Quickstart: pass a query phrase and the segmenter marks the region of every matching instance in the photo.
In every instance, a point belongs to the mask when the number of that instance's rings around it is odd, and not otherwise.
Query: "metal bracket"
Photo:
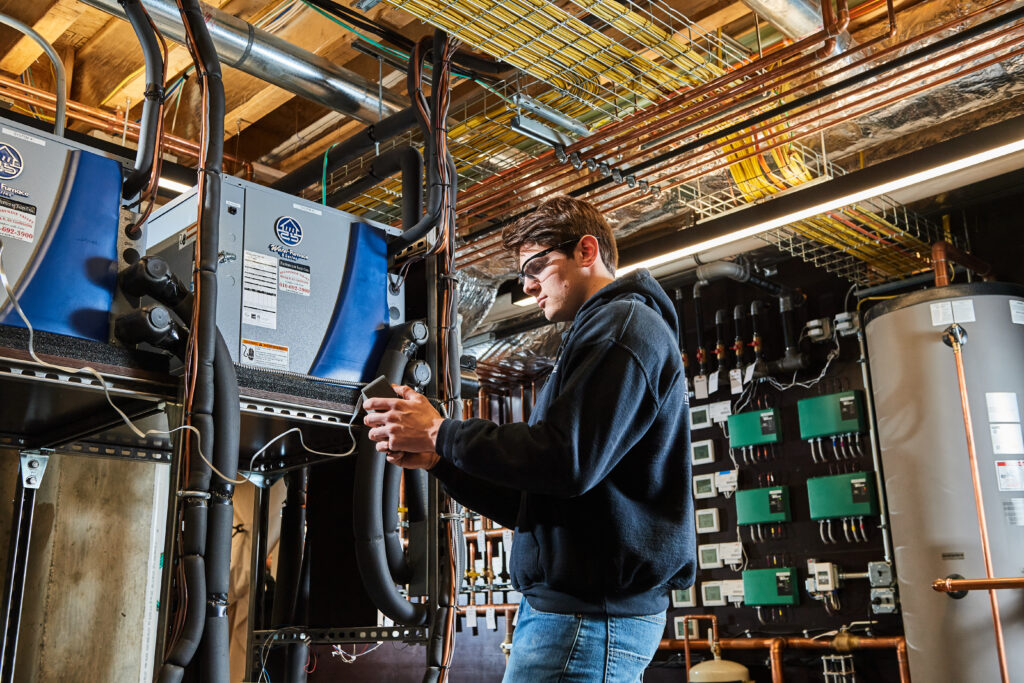
[[[53,451],[49,449],[44,450],[28,450],[20,452],[22,484],[25,489],[39,489],[41,485],[48,461],[49,456]]]

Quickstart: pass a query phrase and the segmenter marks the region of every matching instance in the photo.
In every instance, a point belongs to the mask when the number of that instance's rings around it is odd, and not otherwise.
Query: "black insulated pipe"
[[[127,200],[137,195],[148,182],[157,152],[157,131],[160,123],[159,118],[164,97],[164,85],[163,80],[164,64],[158,39],[145,9],[139,0],[118,0],[124,11],[141,45],[145,64],[146,85],[135,161],[133,170],[124,181],[122,187],[122,197]]]
[[[402,195],[403,229],[407,230],[413,227],[420,219],[423,197],[423,159],[419,151],[410,145],[391,149],[383,153],[373,161],[364,177],[353,182],[327,196],[326,203],[331,206],[338,206],[362,194],[399,171],[402,173]]]
[[[746,307],[742,304],[737,304],[733,309],[734,335],[734,340],[733,349],[737,368],[742,368],[744,364],[745,349],[744,332],[744,320],[746,316]]]
[[[678,343],[685,375],[689,376],[689,361],[686,346],[685,319],[684,312],[684,291],[680,288],[674,289],[674,300],[678,323],[677,343]]]
[[[728,309],[717,309],[715,316],[715,320],[716,342],[715,353],[717,360],[717,365],[716,370],[721,371],[725,369],[727,354],[726,346],[725,342],[726,338],[726,327],[728,319]]]
[[[389,568],[394,559],[389,563],[385,538],[382,505],[387,467],[394,468],[377,449],[364,430],[358,439],[355,483],[353,495],[353,523],[357,564],[367,592],[379,610],[398,624],[424,625],[427,618],[426,605],[408,602],[399,592]],[[378,374],[385,376],[389,382],[397,384],[401,381],[406,365],[426,339],[428,329],[420,320],[393,328],[389,342],[380,362]],[[397,485],[401,478],[386,477],[391,486]],[[387,495],[397,501],[397,493]]]
[[[751,332],[751,346],[753,350],[754,362],[759,365],[763,359],[763,339],[760,332],[760,320],[761,316],[764,311],[764,303],[759,300],[754,300],[750,306]]]
[[[412,578],[412,570],[402,546],[400,535],[400,518],[398,510],[400,503],[399,497],[403,472],[402,468],[393,466],[385,468],[381,502],[383,531],[384,535],[385,553],[389,571],[394,582],[398,584],[407,584]]]
[[[697,343],[696,358],[698,365],[698,373],[701,377],[707,374],[707,352],[704,343],[704,328],[702,298],[702,288],[706,283],[700,280],[694,284],[693,293],[693,299],[695,315],[696,341]]]
[[[202,590],[195,590],[194,581],[187,583],[189,588],[185,619],[188,624],[198,623],[197,633],[180,636],[167,655],[158,677],[160,683],[181,682],[185,667],[191,663],[202,636],[207,602],[205,554],[211,469],[198,452],[210,457],[215,451],[214,407],[215,399],[214,361],[218,334],[216,325],[217,283],[216,277],[219,236],[218,216],[221,200],[220,183],[222,168],[225,106],[220,64],[198,0],[176,0],[190,40],[189,49],[201,77],[206,105],[203,123],[205,144],[200,165],[199,222],[200,239],[196,246],[200,257],[196,265],[199,293],[196,316],[197,325],[190,330],[196,348],[197,362],[193,370],[196,374],[189,417],[199,436],[188,432],[186,436],[199,452],[192,451],[186,488],[181,494],[183,499],[182,551],[180,559],[186,568],[203,573]]]
[[[363,154],[375,148],[376,144],[384,142],[410,130],[417,122],[414,107],[408,107],[367,127],[346,140],[330,149],[325,155],[318,156],[273,183],[271,188],[290,193],[297,193],[309,186],[321,182],[325,168],[330,173]]]
[[[216,476],[210,488],[209,514],[205,561],[207,577],[207,613],[203,640],[202,666],[205,683],[228,683],[230,666],[229,657],[229,625],[227,616],[233,524],[233,502],[234,484]],[[214,365],[215,392],[214,419],[216,426],[213,461],[218,470],[231,479],[236,479],[240,433],[240,398],[235,368],[225,341],[218,331]]]
[[[782,373],[795,372],[809,366],[809,359],[807,354],[799,351],[795,337],[794,325],[793,296],[780,296],[779,301],[784,353],[783,357],[769,363],[768,368],[769,373]]]

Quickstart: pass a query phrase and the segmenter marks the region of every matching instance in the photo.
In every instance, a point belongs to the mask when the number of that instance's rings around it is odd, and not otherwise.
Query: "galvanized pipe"
[[[223,63],[317,103],[366,123],[373,123],[408,106],[403,100],[385,91],[380,97],[378,85],[353,72],[333,64],[325,58],[300,48],[223,11],[201,4],[208,28],[218,55]],[[166,36],[179,43],[185,43],[185,33],[174,0],[141,0],[160,31]],[[118,0],[82,0],[87,4],[122,19],[127,18]]]

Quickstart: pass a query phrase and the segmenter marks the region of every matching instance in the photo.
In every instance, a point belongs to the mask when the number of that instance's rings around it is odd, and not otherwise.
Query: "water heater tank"
[[[942,341],[942,332],[955,321],[968,332],[963,358],[995,577],[1020,576],[1024,571],[1024,445],[1021,408],[1024,403],[1024,286],[977,282],[931,289],[904,295],[871,307],[865,322],[877,423],[895,554],[895,565],[913,680],[935,682],[1000,681],[989,597],[986,591],[972,591],[959,601],[930,588],[933,580],[954,575],[982,579],[985,574],[955,361],[952,349]],[[1002,590],[998,592],[1011,681],[1024,682],[1024,591]]]

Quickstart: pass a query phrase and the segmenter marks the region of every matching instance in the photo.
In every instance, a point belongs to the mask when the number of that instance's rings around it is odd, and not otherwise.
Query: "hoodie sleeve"
[[[460,470],[450,462],[442,458],[430,471],[441,483],[446,493],[466,507],[508,528],[516,528],[521,498],[521,492],[486,481]]]
[[[637,356],[627,347],[613,340],[604,339],[577,350],[561,370],[569,375],[563,380],[560,392],[553,398],[543,419],[532,425],[521,423],[498,425],[483,419],[445,420],[440,427],[436,447],[442,458],[469,475],[506,487],[531,493],[564,497],[580,496],[601,481],[642,436],[656,417],[660,406]]]

